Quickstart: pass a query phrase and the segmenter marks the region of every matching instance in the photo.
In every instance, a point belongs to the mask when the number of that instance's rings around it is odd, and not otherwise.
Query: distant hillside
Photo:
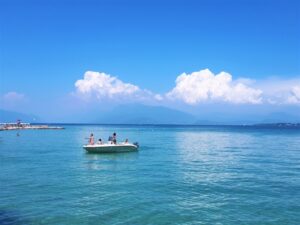
[[[264,119],[259,122],[261,123],[300,123],[300,116],[290,114],[282,112],[274,112],[265,117]]]
[[[198,125],[244,125],[263,124],[286,123],[300,123],[300,116],[282,112],[274,112],[276,113],[264,114],[266,115],[251,113],[242,113],[238,114],[234,113],[225,113],[206,115],[199,116],[199,118],[203,118],[204,119],[200,119],[195,122]]]
[[[102,115],[96,118],[93,122],[98,123],[123,124],[193,124],[197,119],[192,115],[187,113],[172,109],[160,106],[148,106],[140,104],[131,104],[129,105],[121,105],[115,108],[109,112]]]
[[[119,105],[112,109],[100,108],[96,108],[92,110],[82,110],[80,113],[68,114],[61,116],[61,118],[54,121],[42,121],[39,117],[35,115],[3,110],[0,109],[0,123],[11,122],[16,122],[19,118],[22,122],[37,123],[45,122],[68,123],[87,123],[110,124],[172,124],[195,125],[245,125],[262,124],[285,123],[300,123],[300,116],[295,115],[282,112],[270,113],[272,114],[259,115],[247,113],[208,113],[203,113],[196,116],[185,112],[161,106],[151,106],[140,104],[125,104],[123,105]]]
[[[27,114],[16,112],[4,110],[0,109],[0,123],[16,122],[19,118],[22,122],[34,123],[32,122],[40,122],[40,120],[37,116],[29,114]]]

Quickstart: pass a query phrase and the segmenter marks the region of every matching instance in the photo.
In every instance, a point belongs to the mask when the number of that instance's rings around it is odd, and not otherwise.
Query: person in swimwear
[[[89,138],[89,143],[90,145],[94,145],[94,137],[92,132]]]

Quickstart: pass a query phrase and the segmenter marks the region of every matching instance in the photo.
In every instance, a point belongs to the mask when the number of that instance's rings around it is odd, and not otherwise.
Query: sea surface
[[[270,128],[231,126],[150,126],[64,125],[65,130],[38,130],[0,131],[0,224],[131,224],[151,224],[155,225],[170,224],[300,224],[300,129],[284,128]],[[118,142],[128,138],[130,142],[139,141],[140,147],[138,152],[115,154],[87,154],[82,147],[92,131],[96,138],[107,139],[113,132],[117,132]]]

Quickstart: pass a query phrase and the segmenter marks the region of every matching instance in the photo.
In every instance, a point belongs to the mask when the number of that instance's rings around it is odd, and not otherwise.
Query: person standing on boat
[[[112,139],[112,143],[115,144],[117,144],[116,133],[113,133]]]
[[[99,139],[98,140],[97,144],[101,144],[102,146],[103,143],[101,138]]]
[[[94,145],[94,137],[92,132],[89,139],[89,144],[92,145]]]

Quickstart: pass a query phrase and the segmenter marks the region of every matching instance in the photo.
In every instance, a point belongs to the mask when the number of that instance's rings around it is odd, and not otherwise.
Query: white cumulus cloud
[[[268,78],[264,80],[261,80],[256,83],[257,88],[263,90],[263,98],[265,103],[267,103],[275,105],[291,105],[300,104],[300,78],[296,77],[292,79],[269,78]]]
[[[296,77],[292,79],[281,79],[274,77],[258,80],[254,80],[247,78],[243,78],[233,79],[232,75],[225,72],[221,72],[217,74],[213,73],[208,69],[190,73],[191,74],[183,73],[177,77],[175,87],[166,93],[155,93],[150,90],[143,89],[134,84],[124,82],[116,77],[105,73],[90,71],[85,72],[83,78],[76,81],[75,84],[76,89],[75,96],[85,100],[91,100],[96,98],[103,102],[107,99],[125,103],[130,102],[137,102],[149,104],[172,104],[176,101],[191,105],[195,105],[207,102],[214,103],[218,103],[222,102],[232,104],[260,104],[283,105],[300,105],[300,78]],[[3,100],[14,102],[25,97],[23,95],[15,92],[9,92],[2,97]]]
[[[108,74],[90,71],[88,71],[84,74],[84,78],[76,81],[75,86],[77,90],[77,92],[84,95],[88,95],[95,94],[97,98],[101,99],[101,98],[105,97],[114,98],[114,97],[127,96],[131,95],[139,91],[140,90],[138,86],[129,83],[125,83],[117,78],[112,76]]]
[[[300,86],[295,86],[291,89],[291,93],[289,97],[288,98],[288,103],[292,103],[293,105],[293,103],[297,104],[300,103]]]
[[[262,103],[262,91],[259,89],[252,88],[245,84],[240,81],[233,81],[232,76],[228,73],[224,72],[214,75],[209,69],[205,69],[200,71],[189,74],[184,73],[177,77],[176,81],[176,85],[171,91],[167,93],[167,97],[174,99],[179,99],[189,104],[195,104],[206,101],[220,101],[237,104],[241,103],[256,104]]]

